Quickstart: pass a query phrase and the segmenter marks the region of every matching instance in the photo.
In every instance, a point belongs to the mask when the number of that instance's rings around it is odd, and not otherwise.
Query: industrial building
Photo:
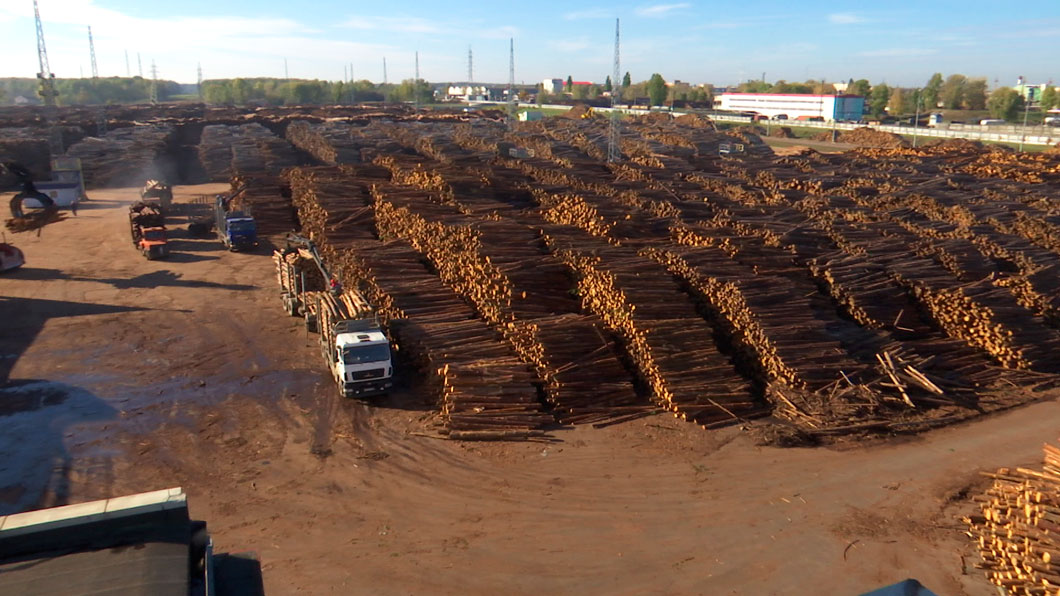
[[[844,94],[826,95],[796,94],[741,93],[725,93],[715,97],[715,108],[721,110],[753,113],[773,118],[804,119],[820,117],[826,120],[853,121],[860,120],[864,112],[865,99],[861,96]]]

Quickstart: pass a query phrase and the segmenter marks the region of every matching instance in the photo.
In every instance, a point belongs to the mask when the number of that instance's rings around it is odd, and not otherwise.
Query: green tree
[[[896,87],[892,90],[887,107],[888,113],[893,116],[900,116],[906,112],[906,93],[901,89]]]
[[[649,80],[647,90],[648,95],[653,106],[662,106],[666,100],[668,93],[668,89],[662,75],[658,73],[654,73]]]
[[[941,99],[945,108],[950,109],[960,109],[964,107],[965,101],[965,94],[967,82],[967,77],[960,74],[953,74],[947,78],[940,91]]]
[[[606,78],[604,85],[604,89],[607,93],[612,91],[612,81],[610,76],[608,75]]]
[[[1024,106],[1023,97],[1015,90],[1007,87],[1003,87],[996,90],[992,93],[987,101],[987,108],[993,118],[1000,118],[1009,121],[1015,120]]]
[[[570,93],[573,89],[573,80],[571,75],[568,75],[566,82],[566,91]]]
[[[1050,83],[1041,94],[1040,103],[1040,107],[1043,112],[1060,106],[1060,96],[1059,98],[1055,87]]]
[[[622,82],[622,84],[623,88],[628,88],[632,85],[631,76],[629,72],[627,71],[624,76]]]
[[[589,85],[580,84],[573,87],[572,96],[575,99],[588,99],[591,90]]]
[[[872,87],[868,100],[870,111],[875,118],[881,117],[884,113],[887,105],[890,99],[891,89],[885,83],[881,83]]]
[[[985,109],[987,97],[987,83],[986,79],[980,78],[968,80],[965,86],[964,93],[964,104],[967,109],[972,110],[981,110]]]
[[[866,79],[859,79],[849,84],[846,92],[847,94],[856,95],[864,97],[868,97],[871,87],[869,81]]]
[[[943,77],[941,73],[934,73],[923,89],[923,107],[928,111],[934,111],[938,106],[940,97],[940,93],[943,83]]]

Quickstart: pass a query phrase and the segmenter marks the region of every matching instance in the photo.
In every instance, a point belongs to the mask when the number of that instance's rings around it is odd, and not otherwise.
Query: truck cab
[[[226,213],[224,220],[225,235],[224,242],[229,249],[235,251],[248,250],[257,246],[256,226],[254,218],[240,211]]]
[[[389,340],[373,320],[348,320],[335,323],[334,347],[329,346],[333,352],[331,358],[333,375],[346,397],[363,397],[386,394],[392,385],[392,366]]]
[[[149,260],[161,258],[168,256],[168,249],[166,229],[163,227],[151,227],[141,229],[141,236],[139,242],[139,247],[143,255]]]

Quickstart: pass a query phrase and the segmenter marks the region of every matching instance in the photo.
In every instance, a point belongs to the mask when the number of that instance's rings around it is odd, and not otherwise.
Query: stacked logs
[[[326,122],[315,124],[304,121],[296,121],[289,124],[285,133],[286,139],[296,147],[311,155],[322,163],[330,165],[353,164],[361,162],[361,145],[351,134],[351,124],[344,122]]]
[[[232,175],[260,174],[279,175],[283,169],[297,165],[299,161],[296,153],[288,142],[278,137],[262,125],[253,123],[235,126],[223,125],[207,125],[203,130],[199,146],[199,157],[210,181],[227,181]]]
[[[163,158],[173,138],[173,127],[166,125],[146,125],[111,130],[102,137],[88,137],[68,148],[66,156],[80,158],[85,187],[124,186],[141,186],[146,178],[168,180],[172,178],[171,164],[167,164]]]
[[[754,399],[746,381],[737,374],[727,359],[719,353],[711,340],[713,329],[697,314],[693,305],[667,273],[651,261],[629,250],[605,245],[593,245],[591,255],[585,249],[588,244],[583,238],[569,236],[563,230],[549,228],[546,238],[555,253],[578,274],[578,289],[585,309],[598,315],[609,328],[620,337],[641,379],[652,388],[657,401],[675,414],[704,426],[725,424],[768,413],[768,407]]]
[[[978,503],[978,513],[962,518],[970,526],[967,534],[973,541],[982,561],[975,566],[983,570],[988,580],[1013,595],[1060,595],[1060,448],[1046,443],[1044,447],[1044,464],[1041,471],[1024,468],[1002,468],[994,473],[982,473],[995,481],[984,495],[972,498]]]
[[[239,193],[233,203],[233,209],[241,210],[254,216],[258,234],[264,235],[281,234],[294,230],[298,227],[297,215],[291,200],[290,189],[281,178],[270,176],[256,176],[245,175],[233,177],[231,181],[231,193]]]

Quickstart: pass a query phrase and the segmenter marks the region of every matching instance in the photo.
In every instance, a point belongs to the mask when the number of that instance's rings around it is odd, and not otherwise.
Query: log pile
[[[346,122],[325,122],[316,124],[304,121],[294,121],[287,127],[285,135],[287,140],[296,147],[306,152],[324,164],[332,165],[361,163],[361,145],[351,134],[351,125]]]
[[[172,178],[175,164],[166,158],[168,148],[172,141],[173,127],[168,125],[152,125],[123,128],[111,130],[102,137],[87,137],[67,149],[66,156],[80,158],[85,185],[90,188],[125,186],[141,186],[146,179],[157,179],[168,180]]]
[[[993,480],[992,486],[981,496],[973,497],[979,511],[962,519],[969,527],[968,535],[979,552],[980,562],[974,566],[982,569],[990,582],[1012,595],[1060,595],[1060,448],[1046,443],[1044,447],[1044,462],[1040,470],[1025,468],[1002,468],[994,473],[982,473]]]
[[[231,192],[241,192],[232,203],[232,210],[241,210],[255,217],[256,231],[262,235],[282,234],[298,229],[297,214],[292,204],[290,190],[282,178],[271,176],[261,176],[242,175],[231,178]]]
[[[240,125],[212,125],[204,127],[199,146],[199,157],[210,181],[226,181],[236,175],[266,175],[277,176],[283,169],[299,164],[299,159],[292,146],[286,141],[276,136],[268,129],[257,123]]]

